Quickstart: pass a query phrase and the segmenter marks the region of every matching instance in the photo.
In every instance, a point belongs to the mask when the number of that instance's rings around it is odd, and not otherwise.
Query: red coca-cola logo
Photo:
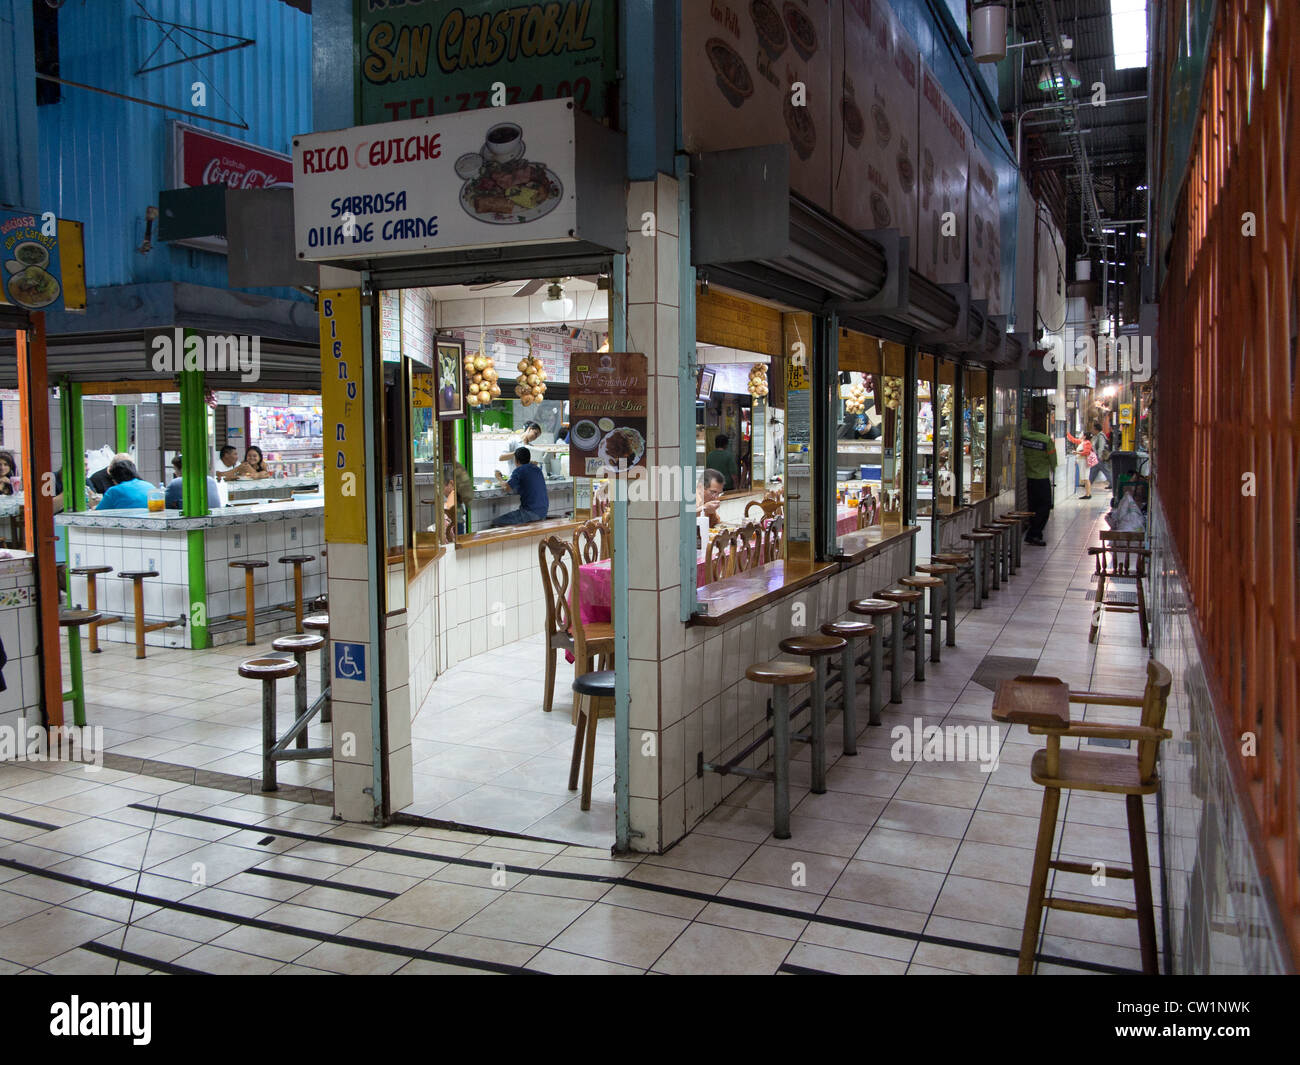
[[[245,167],[226,159],[214,157],[203,167],[201,185],[224,184],[236,189],[249,189],[270,188],[289,183],[280,181],[277,176],[266,171]]]
[[[219,184],[238,189],[257,189],[292,186],[292,159],[237,142],[212,136],[194,129],[183,129],[181,143],[183,184],[190,187]]]

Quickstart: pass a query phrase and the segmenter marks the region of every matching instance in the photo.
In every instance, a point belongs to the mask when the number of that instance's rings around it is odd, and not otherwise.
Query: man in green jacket
[[[724,491],[734,491],[738,486],[739,471],[735,457],[728,448],[729,438],[726,434],[719,434],[715,439],[715,448],[706,455],[705,467],[717,471],[723,475],[725,482]]]
[[[1026,530],[1025,543],[1036,546],[1046,546],[1042,535],[1049,517],[1052,504],[1052,474],[1057,464],[1054,441],[1045,432],[1046,418],[1039,415],[1033,428],[1022,428],[1021,444],[1025,465],[1028,505],[1035,515]]]

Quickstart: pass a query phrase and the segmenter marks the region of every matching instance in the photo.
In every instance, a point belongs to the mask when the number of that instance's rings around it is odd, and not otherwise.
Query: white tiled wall
[[[21,729],[24,714],[38,720],[41,694],[38,658],[38,639],[32,558],[0,560],[0,636],[7,660],[1,672],[6,688],[0,695],[0,727]]]

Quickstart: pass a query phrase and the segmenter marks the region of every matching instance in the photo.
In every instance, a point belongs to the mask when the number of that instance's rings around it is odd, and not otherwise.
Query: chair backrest
[[[1170,671],[1161,663],[1153,659],[1147,663],[1147,681],[1143,694],[1143,701],[1140,725],[1156,729],[1163,728],[1172,681]],[[1159,740],[1144,740],[1138,742],[1139,775],[1143,783],[1148,782],[1155,770],[1159,744]]]
[[[592,519],[579,526],[574,530],[573,541],[575,549],[581,564],[596,562],[603,558],[602,549],[604,537],[600,519]]]
[[[538,551],[546,610],[545,632],[547,636],[571,630],[572,615],[577,611],[570,605],[570,588],[577,585],[572,576],[577,573],[577,554],[573,546],[556,537],[547,537],[538,544]]]
[[[705,552],[705,582],[711,583],[733,575],[736,571],[735,544],[735,530],[726,529],[710,539]]]
[[[1095,555],[1097,573],[1110,577],[1140,578],[1145,576],[1145,556],[1142,552],[1144,536],[1143,532],[1101,531],[1099,535],[1102,550]]]
[[[734,534],[735,556],[735,573],[744,572],[761,565],[766,561],[766,539],[764,531],[757,523],[749,522],[737,529]]]
[[[868,490],[867,494],[861,498],[858,505],[857,528],[861,530],[879,523],[879,512],[876,498]]]
[[[765,526],[765,546],[763,562],[768,563],[778,561],[782,556],[784,521],[783,515],[778,514]]]
[[[762,500],[752,500],[746,504],[743,514],[745,518],[749,517],[752,508],[758,508],[761,512],[761,517],[757,520],[762,521],[780,515],[783,509],[783,504],[775,499],[766,498]]]
[[[612,558],[614,540],[613,517],[613,508],[607,506],[600,518],[600,559]]]

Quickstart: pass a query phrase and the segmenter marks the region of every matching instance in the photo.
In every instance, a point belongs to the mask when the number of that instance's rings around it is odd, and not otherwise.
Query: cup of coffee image
[[[497,162],[509,162],[521,157],[526,149],[522,137],[522,130],[519,125],[512,123],[500,123],[488,128],[482,154],[487,159]]]

